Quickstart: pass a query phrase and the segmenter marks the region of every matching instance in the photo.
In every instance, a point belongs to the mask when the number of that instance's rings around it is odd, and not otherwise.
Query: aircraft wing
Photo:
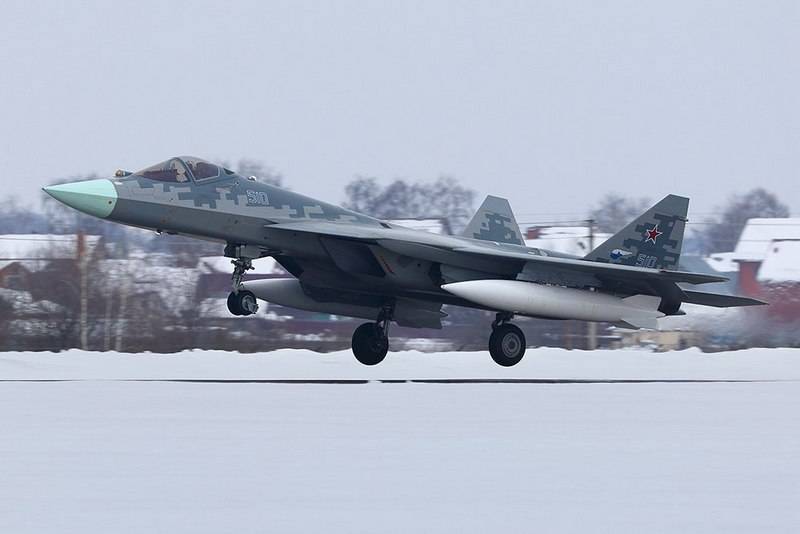
[[[441,263],[449,263],[490,273],[494,272],[507,274],[511,270],[520,272],[523,279],[538,281],[568,284],[574,280],[589,286],[593,280],[598,285],[613,285],[622,291],[629,284],[633,292],[641,291],[642,287],[658,283],[678,283],[701,284],[728,281],[726,277],[697,273],[647,268],[569,258],[542,255],[533,250],[483,241],[471,242],[460,238],[439,235],[391,226],[345,224],[325,221],[306,221],[274,224],[265,226],[270,230],[310,233],[372,242],[400,254]]]

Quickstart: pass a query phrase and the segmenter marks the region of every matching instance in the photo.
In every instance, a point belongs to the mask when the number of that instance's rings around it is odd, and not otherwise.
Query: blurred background
[[[531,344],[575,348],[646,346],[661,350],[697,345],[709,351],[743,347],[800,345],[800,220],[791,216],[799,211],[800,75],[795,56],[800,46],[800,5],[796,2],[609,2],[255,2],[11,2],[2,4],[0,172],[0,350],[98,350],[171,352],[196,347],[251,351],[298,346],[324,352],[349,347],[351,331],[360,321],[266,305],[254,317],[230,317],[225,306],[232,268],[219,245],[121,227],[70,211],[39,191],[47,184],[112,175],[117,168],[135,170],[177,154],[197,155],[293,190],[426,231],[457,234],[486,194],[509,197],[528,245],[583,255],[668,192],[692,197],[681,269],[727,275],[731,281],[708,289],[766,299],[772,306],[742,310],[686,309],[689,315],[664,320],[661,332],[629,332],[578,322],[520,320]],[[392,348],[483,350],[490,314],[451,307],[443,331],[393,329]],[[271,259],[261,259],[247,278],[288,276]]]

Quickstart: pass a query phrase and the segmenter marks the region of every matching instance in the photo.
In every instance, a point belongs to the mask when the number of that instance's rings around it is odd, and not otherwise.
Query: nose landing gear
[[[247,316],[256,313],[258,309],[257,299],[253,293],[247,290],[242,289],[241,287],[244,276],[248,270],[254,269],[251,258],[245,257],[237,257],[230,262],[234,265],[234,270],[232,276],[232,290],[227,299],[227,306],[229,310],[233,315],[242,316]]]
[[[505,367],[510,367],[519,363],[525,354],[526,346],[526,342],[524,334],[517,326],[509,322],[513,317],[513,313],[503,313],[498,313],[496,319],[492,324],[492,332],[489,341],[489,349],[492,359],[498,364]]]

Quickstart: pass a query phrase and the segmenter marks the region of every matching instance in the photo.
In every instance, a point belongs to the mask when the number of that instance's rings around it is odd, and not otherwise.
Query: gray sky
[[[293,190],[340,202],[344,184],[356,174],[426,179],[450,173],[480,193],[509,196],[520,220],[583,214],[594,198],[612,189],[655,199],[669,192],[692,196],[695,217],[713,210],[731,194],[762,185],[780,194],[796,213],[800,211],[798,172],[800,165],[800,2],[640,2],[430,2],[299,2],[37,2],[5,1],[0,9],[0,107],[0,157],[3,187],[31,204],[39,204],[39,187],[52,178],[95,172],[106,176],[119,167],[135,170],[180,153],[215,159],[258,158],[282,172]]]

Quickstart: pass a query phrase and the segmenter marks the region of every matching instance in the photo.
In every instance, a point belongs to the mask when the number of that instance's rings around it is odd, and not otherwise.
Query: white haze
[[[244,156],[260,159],[282,171],[293,189],[334,201],[341,201],[343,185],[356,174],[424,179],[450,173],[479,192],[508,196],[522,220],[583,214],[596,197],[611,189],[654,199],[669,192],[692,196],[694,214],[709,212],[730,194],[761,185],[775,191],[796,211],[800,206],[797,175],[800,140],[799,6],[797,2],[399,2],[158,2],[34,2],[4,1],[0,21],[3,45],[0,51],[0,159],[3,190],[32,205],[39,203],[39,187],[51,179],[94,172],[107,176],[117,168],[137,169],[171,155],[185,153],[232,161]]]

